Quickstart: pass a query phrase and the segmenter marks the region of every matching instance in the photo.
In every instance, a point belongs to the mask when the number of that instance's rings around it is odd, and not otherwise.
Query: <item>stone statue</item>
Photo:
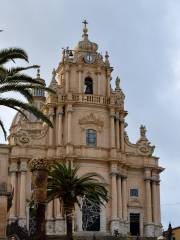
[[[145,126],[143,125],[141,125],[140,128],[140,136],[143,138],[147,137],[146,136],[146,131],[147,131]]]
[[[115,83],[116,85],[116,89],[120,89],[120,79],[121,78],[117,77]]]

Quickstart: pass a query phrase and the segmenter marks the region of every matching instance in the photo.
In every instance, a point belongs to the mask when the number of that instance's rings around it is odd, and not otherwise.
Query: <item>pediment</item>
[[[101,128],[104,126],[104,122],[96,117],[95,114],[91,113],[90,114],[80,119],[79,122],[80,125],[87,125],[92,124],[96,125]]]

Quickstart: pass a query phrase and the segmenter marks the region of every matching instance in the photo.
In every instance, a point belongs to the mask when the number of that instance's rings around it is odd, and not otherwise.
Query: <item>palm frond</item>
[[[39,119],[40,119],[45,122],[51,127],[53,128],[53,126],[51,122],[46,115],[45,115],[39,110],[34,106],[30,104],[26,103],[23,102],[12,98],[0,98],[0,105],[2,105],[8,107],[12,107],[12,106],[21,108],[27,111],[32,113],[34,115]]]
[[[32,66],[24,67],[13,67],[9,69],[6,70],[6,71],[8,75],[8,76],[12,76],[16,74],[25,70],[32,69],[32,68],[36,69],[40,67],[39,65],[30,65]]]
[[[30,86],[32,85],[20,85],[12,84],[10,85],[5,85],[1,87],[0,88],[0,93],[13,92],[17,92],[24,96],[28,101],[28,102],[32,102],[33,101],[33,97],[32,93],[27,89],[32,87]]]
[[[20,59],[24,60],[28,62],[28,56],[27,54],[23,49],[19,48],[6,48],[1,50],[0,51],[0,65],[6,64],[6,63],[15,59]]]
[[[7,136],[7,132],[6,131],[3,123],[1,119],[0,120],[0,126],[4,134],[4,137],[6,141]]]

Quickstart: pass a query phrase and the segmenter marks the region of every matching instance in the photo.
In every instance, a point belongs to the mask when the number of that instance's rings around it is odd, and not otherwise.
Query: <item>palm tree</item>
[[[22,73],[22,71],[34,68],[39,68],[39,66],[35,65],[30,66],[26,67],[15,67],[7,68],[5,65],[11,61],[15,63],[15,59],[21,59],[28,62],[28,56],[26,52],[22,49],[18,48],[9,48],[0,50],[0,96],[1,94],[0,101],[0,105],[8,107],[13,109],[19,112],[27,118],[25,112],[26,111],[30,112],[40,119],[47,123],[49,126],[53,127],[50,121],[47,116],[46,116],[32,104],[33,100],[33,96],[31,91],[35,86],[45,90],[53,92],[51,89],[44,87],[43,83],[42,83],[36,79],[34,79],[26,74]],[[25,102],[12,98],[3,97],[2,93],[13,92],[11,91],[20,93],[29,103]],[[0,118],[0,126],[2,129],[6,140],[6,131],[3,123]]]
[[[107,189],[106,189],[104,184],[99,182],[97,179],[97,174],[87,174],[80,177],[77,175],[79,168],[78,166],[72,168],[70,163],[67,165],[63,163],[55,162],[52,167],[49,173],[48,180],[48,187],[47,189],[48,201],[58,198],[62,203],[66,218],[67,240],[72,240],[72,216],[76,203],[80,207],[79,199],[84,197],[88,200],[92,201],[99,204],[104,204],[104,202],[108,202],[109,198]]]

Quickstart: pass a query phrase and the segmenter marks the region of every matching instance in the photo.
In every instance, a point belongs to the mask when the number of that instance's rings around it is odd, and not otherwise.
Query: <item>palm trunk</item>
[[[67,236],[67,240],[73,240],[72,229],[73,225],[72,224],[72,209],[70,209],[66,211],[66,224]]]
[[[37,223],[36,224],[36,232],[35,236],[38,237],[35,239],[40,240],[44,240],[46,239],[45,226],[46,228],[45,221],[45,204],[43,203],[38,203],[38,205],[36,215],[36,219]]]

